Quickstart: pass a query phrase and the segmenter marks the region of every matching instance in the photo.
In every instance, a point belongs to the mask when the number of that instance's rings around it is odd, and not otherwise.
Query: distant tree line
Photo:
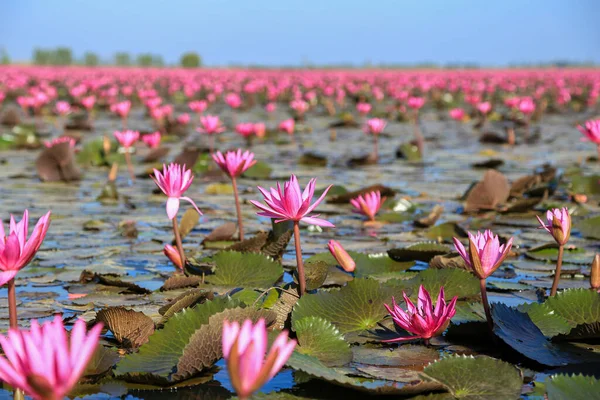
[[[33,50],[32,63],[36,65],[54,65],[58,66],[71,65],[80,65],[91,66],[106,65],[127,66],[150,67],[162,67],[166,65],[162,56],[157,54],[147,53],[142,53],[134,56],[126,52],[116,52],[111,60],[103,60],[95,52],[84,52],[82,59],[76,59],[73,55],[71,49],[64,47],[58,47],[54,49],[49,49],[37,48]],[[192,52],[186,52],[181,56],[179,65],[186,68],[196,68],[202,66],[202,60],[199,54]],[[3,49],[0,53],[0,62],[5,64],[10,62],[8,55]]]

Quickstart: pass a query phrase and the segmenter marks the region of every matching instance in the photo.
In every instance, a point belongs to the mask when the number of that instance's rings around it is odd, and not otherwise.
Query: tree
[[[139,54],[137,57],[137,65],[143,67],[148,67],[152,66],[153,62],[153,55],[149,53],[145,53],[143,54]]]
[[[52,56],[51,51],[45,49],[37,48],[33,50],[33,63],[37,65],[46,65],[50,64]]]
[[[2,48],[0,52],[0,64],[5,65],[10,64],[11,61],[7,51],[5,50],[7,49]]]
[[[64,47],[58,47],[51,53],[51,64],[56,65],[71,65],[73,61],[71,49]]]
[[[115,55],[115,64],[118,66],[130,66],[131,64],[131,58],[129,54],[125,52],[117,52]]]
[[[197,53],[193,52],[187,52],[182,55],[180,59],[180,65],[185,68],[197,68],[201,66],[202,62],[201,58]]]
[[[163,67],[164,65],[164,61],[161,55],[153,55],[152,58],[152,66],[157,67]]]
[[[86,66],[95,66],[99,65],[99,59],[98,55],[92,52],[86,52],[84,55],[84,59],[83,61]]]

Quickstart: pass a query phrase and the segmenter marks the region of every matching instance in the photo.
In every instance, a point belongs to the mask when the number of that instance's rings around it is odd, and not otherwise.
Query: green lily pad
[[[440,288],[444,287],[446,301],[457,295],[460,299],[476,297],[480,292],[479,281],[472,273],[459,269],[444,269],[440,270],[432,269],[427,269],[419,272],[414,278],[406,280],[395,279],[386,282],[386,285],[405,291],[410,296],[416,295],[418,291],[419,286],[423,285],[433,298],[437,298]]]
[[[243,177],[253,179],[270,179],[273,169],[265,162],[261,161],[257,161],[256,164],[246,171],[244,172]]]
[[[593,239],[600,239],[600,215],[594,217],[588,218],[582,220],[577,223],[577,229],[586,237]]]
[[[205,194],[212,195],[226,195],[233,194],[233,188],[231,184],[229,183],[214,183],[207,185],[205,188]]]
[[[558,246],[553,244],[541,246],[535,249],[532,249],[526,253],[526,257],[536,260],[541,260],[549,262],[556,262],[558,258]],[[595,254],[586,251],[585,249],[579,248],[570,248],[566,247],[564,252],[563,259],[563,263],[581,264],[585,265],[589,264]]]
[[[397,382],[378,380],[369,380],[350,377],[345,375],[334,368],[330,368],[325,365],[316,358],[299,352],[295,351],[287,361],[287,365],[296,371],[301,371],[312,376],[333,384],[375,394],[381,394],[414,395],[434,390],[439,390],[441,385],[431,382],[426,382],[419,380],[404,384]]]
[[[328,321],[320,317],[314,316],[301,319],[294,324],[299,344],[297,351],[303,354],[314,356],[327,366],[342,366],[352,361],[352,352],[349,345],[344,339],[339,330]]]
[[[545,382],[547,392],[548,400],[587,400],[600,399],[600,381],[594,377],[581,375],[555,375],[547,379]]]
[[[381,286],[378,281],[363,279],[355,279],[339,290],[331,291],[322,291],[315,294],[304,295],[294,306],[292,314],[292,327],[296,331],[296,323],[306,317],[317,316],[332,322],[343,334],[350,332],[371,329],[386,316],[387,312],[383,305],[391,300],[391,290]]]
[[[433,240],[437,240],[440,238],[446,241],[450,241],[453,237],[462,238],[466,238],[467,234],[465,230],[460,227],[457,223],[453,222],[445,222],[438,225],[433,226],[426,230],[426,234],[427,238]]]
[[[445,386],[450,393],[457,399],[480,400],[513,400],[520,397],[522,384],[522,379],[519,371],[515,366],[500,360],[485,356],[476,357],[468,356],[450,356],[429,365],[423,371],[424,376]],[[481,373],[486,371],[494,373]]]
[[[532,311],[541,308],[547,311],[546,315],[550,314],[558,316],[565,320],[571,328],[581,325],[595,323],[600,321],[600,296],[597,292],[585,289],[573,289],[563,291],[554,296],[547,299],[543,305],[538,305],[532,306]],[[558,332],[562,334],[569,333],[568,332]]]
[[[420,161],[422,160],[422,156],[417,146],[411,143],[403,143],[398,147],[397,152],[397,156],[411,162]]]
[[[590,195],[595,194],[600,194],[600,175],[592,175],[586,176],[580,174],[576,175],[573,175],[570,177],[570,181],[568,185],[570,191],[574,193],[578,193]]]
[[[258,288],[267,288],[273,285],[283,274],[283,267],[271,259],[261,254],[253,253],[244,253],[233,251],[224,251],[214,255],[214,261],[216,266],[214,275],[210,275],[206,276],[206,281],[211,284],[220,286],[231,287]]]
[[[600,362],[600,354],[595,354],[587,350],[579,348],[568,343],[555,343],[548,340],[541,331],[533,322],[527,313],[524,313],[500,303],[495,303],[492,307],[492,314],[494,322],[494,333],[515,350],[525,356],[542,364],[550,366],[558,366],[588,362]]]
[[[388,254],[390,258],[398,262],[417,261],[429,262],[433,257],[451,252],[451,249],[447,246],[433,242],[424,242],[422,243],[417,243],[404,248],[401,248],[388,250]]]
[[[565,318],[557,314],[549,307],[544,303],[534,303],[530,304],[522,305],[518,307],[519,311],[526,312],[534,323],[543,333],[546,337],[550,338],[560,334],[567,334],[572,328],[572,327]]]
[[[210,316],[230,308],[239,307],[239,302],[223,297],[211,301],[207,301],[193,308],[186,309],[176,314],[167,321],[163,329],[155,331],[146,344],[140,347],[139,352],[131,354],[123,358],[117,365],[115,374],[125,380],[137,382],[155,382],[161,384],[167,384],[172,382],[174,368],[183,354],[185,348],[194,332],[209,321]]]
[[[371,275],[398,272],[404,271],[414,266],[414,262],[399,262],[392,260],[386,253],[373,254],[369,254],[352,251],[348,251],[348,253],[356,263],[356,268],[353,274],[357,277],[366,277]],[[330,252],[326,252],[316,254],[307,259],[306,263],[314,261],[322,261],[326,262],[328,266],[334,266],[338,265],[336,259],[332,256]]]

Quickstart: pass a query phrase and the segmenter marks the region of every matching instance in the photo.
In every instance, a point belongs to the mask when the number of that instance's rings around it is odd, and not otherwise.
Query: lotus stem
[[[239,236],[239,240],[242,241],[244,240],[244,235],[243,220],[239,198],[237,183],[237,182],[234,176],[232,179],[232,183],[235,201],[238,222]]]
[[[9,314],[9,318],[10,328],[18,329],[17,308],[16,295],[15,280],[14,278],[8,281],[8,296]]]
[[[375,161],[378,161],[378,135],[373,135],[374,137],[374,157]]]
[[[176,216],[175,216],[172,221],[173,221],[173,229],[177,248],[182,261],[182,265],[185,266],[185,262],[186,262],[184,251],[182,246],[182,242]]]
[[[422,157],[424,153],[424,140],[419,127],[418,120],[418,112],[419,111],[415,110],[414,119],[414,135],[417,147],[419,152]]]
[[[563,260],[564,250],[564,245],[559,245],[559,249],[556,267],[555,273],[551,290],[550,295],[551,296],[557,295],[556,294],[558,289],[558,285],[560,280],[562,264]]]
[[[135,176],[131,159],[131,156],[129,152],[129,148],[127,148],[125,154],[126,163],[127,165],[130,176],[132,182],[135,182]]]
[[[490,334],[493,334],[493,322],[490,310],[490,308],[487,295],[486,283],[486,279],[484,278],[480,280],[480,286],[482,301]]]
[[[299,296],[302,296],[305,292],[305,277],[301,251],[300,234],[299,222],[294,220],[294,234],[296,255],[298,276],[299,288]]]
[[[514,128],[510,127],[512,128],[508,128],[507,135],[507,143],[512,146],[514,146],[516,142],[515,132]]]

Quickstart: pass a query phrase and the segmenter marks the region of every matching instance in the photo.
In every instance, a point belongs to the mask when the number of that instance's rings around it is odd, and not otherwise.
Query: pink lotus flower
[[[168,196],[166,207],[168,217],[171,221],[176,217],[180,204],[180,200],[184,200],[192,204],[198,213],[202,216],[202,213],[191,198],[182,196],[190,186],[193,180],[193,176],[191,170],[187,170],[186,167],[178,164],[171,163],[168,167],[163,164],[163,173],[154,168],[154,176],[151,177],[159,188]]]
[[[515,96],[516,97],[511,97],[507,98],[504,100],[504,104],[508,107],[513,109],[518,107],[518,106],[521,101],[521,99],[520,98]]]
[[[302,115],[308,111],[309,107],[308,103],[302,100],[295,100],[290,103],[290,108],[292,108],[297,114],[301,116]]]
[[[293,135],[295,128],[295,123],[294,119],[290,118],[279,123],[278,128],[280,131],[288,133],[289,135]]]
[[[57,103],[56,101],[55,109],[57,113],[61,116],[63,116],[68,115],[71,111],[71,107],[69,103],[65,101],[58,101]]]
[[[534,102],[532,98],[530,97],[524,97],[520,99],[518,106],[518,107],[521,112],[526,115],[530,115],[534,112],[536,107]]]
[[[27,239],[29,220],[29,211],[25,209],[23,217],[17,224],[14,218],[11,214],[8,236],[6,235],[2,221],[0,221],[0,286],[14,278],[20,269],[26,266],[33,258],[40,247],[44,239],[50,223],[50,211],[38,220],[29,239]]]
[[[190,115],[186,113],[183,113],[178,116],[176,120],[179,125],[187,125],[190,121]]]
[[[469,252],[467,252],[464,246],[457,238],[453,238],[455,248],[464,260],[466,264],[470,267],[479,279],[485,279],[493,273],[500,266],[511,250],[513,240],[512,236],[505,245],[500,245],[498,236],[493,234],[490,230],[486,230],[483,234],[479,232],[475,235],[468,233],[469,239]]]
[[[156,132],[149,134],[143,135],[142,137],[142,141],[151,148],[155,148],[159,147],[161,140],[161,133],[157,131]]]
[[[232,385],[241,400],[246,400],[279,372],[293,352],[297,342],[289,339],[287,331],[282,331],[275,340],[268,354],[266,354],[268,343],[268,336],[264,319],[260,319],[254,326],[251,320],[247,320],[241,325],[237,322],[223,321],[222,340],[223,356],[227,363],[227,368]]]
[[[463,120],[465,116],[465,112],[464,109],[460,108],[454,108],[449,111],[449,114],[451,118],[457,121],[461,121]]]
[[[21,108],[25,111],[26,111],[30,108],[34,107],[35,100],[31,97],[22,96],[18,96],[17,98],[17,102]]]
[[[275,103],[271,102],[267,104],[266,103],[265,110],[268,113],[273,113],[276,109],[277,108]]]
[[[366,115],[370,112],[372,108],[371,104],[363,102],[359,102],[356,106],[356,110],[362,115]]]
[[[46,148],[50,148],[56,145],[63,143],[69,143],[69,148],[74,148],[76,144],[76,140],[71,137],[67,136],[61,136],[50,141],[46,141],[44,144]]]
[[[207,102],[203,100],[198,100],[200,101],[193,101],[188,103],[189,108],[193,111],[199,114],[203,113],[207,108],[208,107],[208,103]]]
[[[403,291],[403,296],[407,307],[406,311],[402,310],[396,303],[394,298],[392,298],[392,307],[383,304],[393,318],[394,323],[415,336],[401,337],[388,340],[384,340],[384,342],[397,342],[418,339],[425,339],[427,342],[430,338],[442,335],[456,312],[455,306],[457,301],[457,295],[446,305],[443,286],[440,289],[435,307],[427,290],[421,284],[419,288],[417,307],[416,307]]]
[[[254,133],[257,137],[262,138],[265,136],[266,132],[266,126],[264,123],[260,122],[254,124]]]
[[[536,216],[540,224],[540,228],[545,230],[552,235],[558,245],[565,245],[569,240],[571,232],[571,217],[567,207],[560,209],[552,209],[547,211],[546,216],[546,223],[538,216]]]
[[[126,130],[124,131],[115,131],[114,134],[115,137],[120,144],[122,146],[127,149],[131,147],[139,138],[140,135],[138,131]]]
[[[350,200],[350,202],[354,208],[353,212],[358,213],[364,215],[368,217],[370,221],[374,221],[375,217],[381,206],[386,199],[386,197],[381,198],[381,193],[378,191],[374,191],[364,195],[364,197],[361,195],[355,198]]]
[[[247,138],[255,133],[254,124],[249,122],[245,123],[241,123],[237,124],[235,129],[237,133],[241,135],[242,137]]]
[[[332,255],[336,260],[339,265],[347,272],[353,272],[356,267],[356,263],[352,258],[341,245],[340,243],[334,240],[330,240],[328,243],[328,247]]]
[[[63,399],[72,389],[83,374],[98,345],[102,324],[97,324],[86,334],[86,323],[82,320],[77,320],[68,336],[61,318],[57,315],[53,321],[44,322],[41,326],[36,320],[32,320],[30,330],[9,329],[8,336],[0,335],[0,341],[5,357],[0,357],[0,379],[15,388],[21,389],[35,400],[56,400]]]
[[[324,199],[331,186],[327,187],[321,196],[311,205],[310,203],[314,194],[316,179],[311,179],[305,189],[301,191],[296,175],[292,175],[289,181],[285,183],[283,189],[278,182],[277,189],[272,188],[268,191],[259,186],[258,188],[264,198],[266,205],[253,200],[250,201],[253,205],[261,210],[257,215],[275,219],[275,223],[291,220],[295,222],[303,222],[309,224],[325,227],[334,227],[334,225],[325,220],[318,218],[318,215],[308,216]]]
[[[123,118],[127,117],[130,111],[131,107],[131,102],[128,100],[126,100],[121,102],[113,104],[110,106],[110,110],[114,113],[118,115]]]
[[[254,159],[254,153],[248,151],[242,152],[241,148],[236,151],[229,151],[223,154],[219,151],[212,154],[212,158],[222,171],[226,173],[231,178],[236,178],[250,168],[257,162]]]
[[[226,129],[222,125],[220,120],[218,116],[207,115],[201,117],[200,120],[202,127],[197,129],[198,132],[205,133],[211,135],[221,133]]]
[[[364,132],[369,134],[378,135],[383,132],[385,128],[387,123],[385,120],[377,118],[374,118],[367,120],[365,125],[363,129]]]
[[[422,97],[410,97],[408,100],[408,107],[417,110],[421,108],[422,108],[425,103],[425,99]]]
[[[578,126],[579,131],[585,136],[581,141],[589,141],[598,144],[600,147],[600,118],[595,120],[589,120],[585,122],[584,126]]]
[[[486,115],[491,111],[492,107],[491,103],[486,101],[487,102],[482,102],[477,105],[477,109],[484,115]]]
[[[92,95],[90,96],[88,96],[81,99],[81,103],[88,111],[92,109],[93,109],[94,106],[96,101],[96,97]]]
[[[235,109],[239,108],[242,104],[242,101],[240,96],[236,93],[230,93],[226,95],[225,100],[226,104],[228,104],[231,108]]]
[[[178,249],[173,246],[169,244],[166,244],[164,248],[163,252],[167,257],[175,266],[181,270],[185,269],[179,252]]]

